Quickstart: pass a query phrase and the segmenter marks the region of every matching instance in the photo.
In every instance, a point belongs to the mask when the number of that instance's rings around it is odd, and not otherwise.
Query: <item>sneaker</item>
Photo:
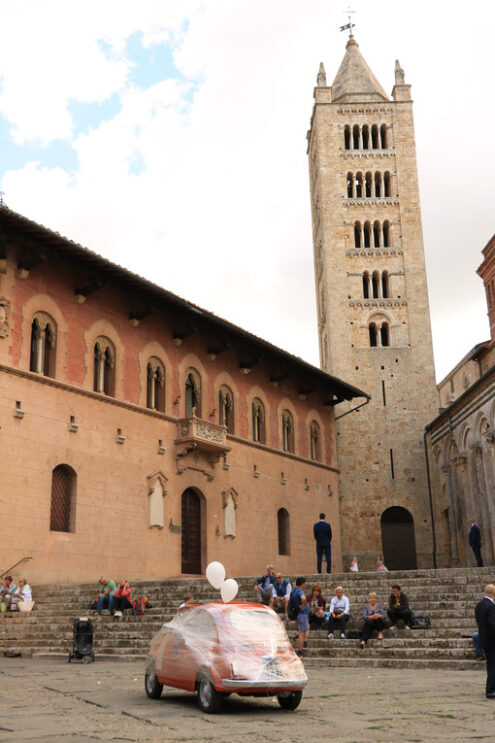
[[[379,632],[381,633],[378,633],[377,639],[379,640],[383,640],[383,633]]]
[[[397,629],[397,625],[394,625],[390,627],[391,632],[392,631],[396,631]]]
[[[334,639],[334,635],[333,633],[329,633],[327,637],[327,639]]]
[[[410,626],[406,624],[405,627],[406,630],[411,630],[411,627]]]
[[[115,610],[114,616],[117,617],[121,617],[123,616],[122,611],[118,610],[116,612]]]
[[[341,633],[341,639],[345,639],[346,635],[345,637],[345,633]]]

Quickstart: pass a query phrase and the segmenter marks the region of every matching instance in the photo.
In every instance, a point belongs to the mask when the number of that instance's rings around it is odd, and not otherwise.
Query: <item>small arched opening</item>
[[[417,566],[414,523],[411,513],[405,508],[394,506],[385,510],[381,517],[381,528],[384,562],[390,570],[415,570]]]

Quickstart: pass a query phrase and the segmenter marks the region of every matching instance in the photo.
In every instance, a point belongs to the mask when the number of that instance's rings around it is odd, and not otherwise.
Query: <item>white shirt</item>
[[[289,599],[292,589],[291,583],[289,582],[288,582],[285,595],[283,597],[285,599]],[[279,597],[275,589],[275,586],[278,585],[276,582],[272,585],[272,597],[274,598],[278,598],[276,597],[283,598]]]
[[[344,594],[340,599],[336,596],[333,597],[330,604],[330,614],[338,610],[342,611],[346,614],[349,614],[349,600]]]

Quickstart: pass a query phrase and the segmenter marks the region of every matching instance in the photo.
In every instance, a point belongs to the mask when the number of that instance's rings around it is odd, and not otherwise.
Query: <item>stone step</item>
[[[485,671],[485,664],[475,660],[459,659],[451,660],[444,659],[434,660],[427,658],[422,659],[388,658],[378,658],[367,656],[365,651],[358,657],[347,657],[326,659],[318,658],[304,658],[304,665],[308,668],[328,667],[369,668],[423,669]]]

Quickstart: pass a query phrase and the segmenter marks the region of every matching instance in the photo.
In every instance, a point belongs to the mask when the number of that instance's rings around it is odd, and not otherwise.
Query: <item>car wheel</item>
[[[212,714],[218,712],[222,703],[222,694],[215,689],[209,673],[203,670],[198,676],[197,681],[198,703],[201,709],[205,712]]]
[[[157,699],[162,695],[163,685],[159,683],[158,679],[153,669],[145,674],[145,690],[148,697],[153,699]]]
[[[302,699],[303,691],[297,691],[277,695],[279,705],[284,709],[291,710],[295,710],[299,705]]]

